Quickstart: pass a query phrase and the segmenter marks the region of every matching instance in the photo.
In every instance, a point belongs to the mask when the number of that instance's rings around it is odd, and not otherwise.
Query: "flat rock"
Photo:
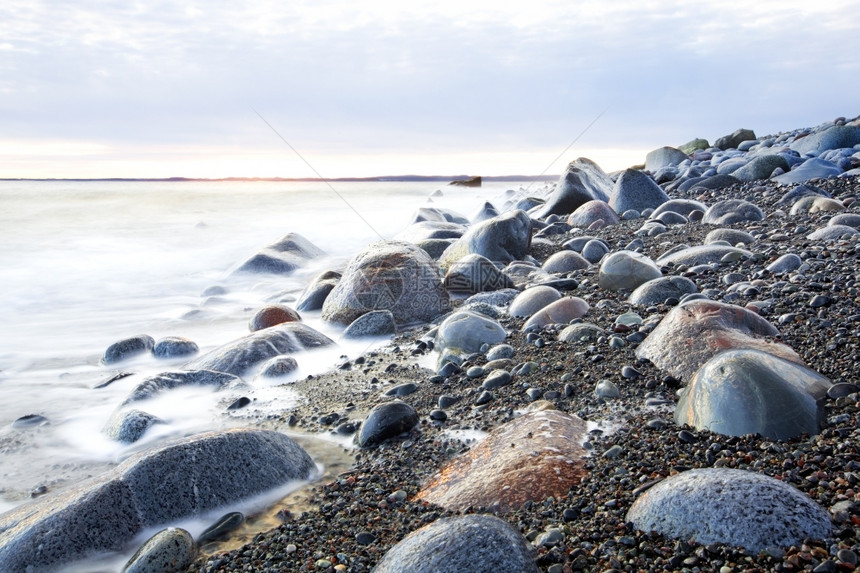
[[[163,392],[177,388],[191,386],[210,386],[216,389],[232,388],[243,384],[243,380],[239,376],[221,371],[202,369],[165,372],[145,378],[133,389],[122,403],[122,407],[138,401],[150,399]]]
[[[631,209],[641,212],[647,209],[654,209],[670,199],[660,186],[648,175],[641,171],[633,169],[626,169],[617,179],[610,195],[609,205],[619,214]]]
[[[843,170],[831,162],[817,157],[808,159],[801,164],[799,164],[790,171],[781,175],[772,178],[772,180],[781,184],[800,183],[814,179],[822,179],[839,176]]]
[[[326,321],[347,325],[362,315],[373,310],[390,310],[399,326],[428,322],[450,310],[450,301],[448,293],[442,284],[442,277],[437,264],[426,252],[411,244],[398,241],[379,241],[366,247],[350,260],[341,279],[323,303],[321,317]]]
[[[458,349],[468,353],[479,351],[483,344],[493,345],[502,342],[506,337],[505,329],[495,320],[484,315],[470,311],[458,311],[447,318],[440,324],[436,337],[436,346],[440,348]]]
[[[522,330],[525,331],[536,328],[539,329],[551,324],[566,324],[572,320],[586,315],[590,307],[586,301],[578,297],[564,297],[553,302],[534,313],[531,316],[523,325]]]
[[[533,215],[537,218],[542,218],[553,214],[562,215],[570,214],[582,205],[591,200],[600,200],[609,203],[609,196],[614,185],[612,179],[594,162],[586,158],[578,158],[569,164],[556,185],[556,189],[543,205],[537,208]]]
[[[725,241],[732,245],[736,245],[740,244],[749,245],[755,241],[755,237],[749,233],[738,229],[724,228],[711,230],[705,237],[704,244],[710,244],[719,241]]]
[[[458,260],[449,267],[444,279],[443,284],[448,291],[455,294],[471,294],[508,288],[512,288],[514,284],[510,277],[505,274],[491,261],[482,255],[471,253]]]
[[[705,213],[701,223],[716,225],[726,225],[749,221],[758,221],[764,219],[764,213],[758,206],[745,200],[739,199],[727,199],[714,204]]]
[[[683,295],[698,292],[696,285],[689,278],[678,276],[667,276],[657,278],[642,284],[633,291],[628,299],[629,304],[648,306],[662,303],[671,298],[680,300]]]
[[[720,262],[725,256],[730,254],[745,258],[753,257],[753,253],[745,249],[729,246],[717,244],[708,244],[689,247],[668,253],[659,257],[656,261],[657,264],[662,265],[670,264],[692,266]]]
[[[824,416],[823,403],[831,383],[827,378],[803,366],[758,350],[739,349],[722,352],[713,357],[698,370],[686,388],[682,390],[675,412],[675,421],[680,425],[685,424],[724,435],[737,436],[756,433],[773,440],[788,440],[804,434],[817,435]]]
[[[624,250],[615,252],[609,255],[604,259],[600,266],[598,279],[600,287],[609,290],[619,290],[624,289],[633,290],[645,282],[662,276],[662,272],[655,262],[646,256],[637,252]]]
[[[807,235],[807,239],[827,242],[839,240],[846,236],[851,237],[860,234],[860,231],[852,227],[845,225],[829,225],[818,229]]]
[[[469,225],[469,219],[452,210],[438,207],[420,207],[413,213],[410,224],[425,221],[448,222],[463,225]]]
[[[525,211],[515,210],[476,224],[469,228],[465,234],[444,251],[440,259],[440,264],[444,270],[470,253],[478,254],[501,266],[525,257],[531,245],[531,220]]]
[[[425,221],[417,223],[413,223],[396,235],[394,239],[399,241],[403,241],[416,244],[424,241],[436,239],[456,239],[462,236],[465,232],[467,228],[466,224],[461,224],[442,221]]]
[[[547,286],[535,286],[521,292],[511,303],[507,312],[512,316],[519,317],[529,317],[538,311],[561,298],[561,293],[554,288]]]
[[[534,561],[534,550],[517,530],[505,521],[491,515],[466,515],[440,519],[409,534],[386,553],[373,570],[374,573],[504,573],[535,573],[539,571]]]
[[[185,366],[190,370],[212,370],[242,376],[261,363],[278,355],[292,353],[333,344],[332,340],[305,324],[297,322],[289,322],[253,333],[218,348],[194,360]]]
[[[375,406],[362,424],[357,440],[360,447],[367,447],[375,445],[409,431],[419,423],[419,417],[415,409],[410,405],[398,400]]]
[[[772,548],[787,548],[792,545],[800,546],[805,538],[824,539],[830,535],[832,528],[830,518],[826,511],[805,494],[788,484],[771,477],[747,471],[724,468],[705,468],[686,471],[667,478],[646,491],[633,503],[625,518],[641,531],[656,531],[670,538],[694,541],[703,545],[715,543],[744,547],[755,554]]]
[[[101,552],[121,550],[145,529],[203,513],[216,508],[244,500],[292,481],[309,479],[317,471],[313,460],[295,441],[277,432],[247,429],[235,429],[203,434],[164,444],[134,455],[109,472],[57,492],[44,495],[0,515],[0,570],[12,573],[29,571],[56,570],[62,565]]]
[[[605,226],[618,224],[620,220],[615,210],[604,201],[598,200],[592,200],[583,204],[570,214],[567,219],[567,224],[573,227],[587,228],[598,221],[602,220]]]
[[[472,507],[486,508],[496,512],[506,512],[518,509],[527,501],[541,501],[550,496],[565,497],[572,487],[578,483],[586,472],[584,465],[587,454],[581,445],[586,436],[587,428],[585,422],[576,416],[554,410],[529,412],[493,430],[487,437],[464,454],[452,460],[419,492],[416,498],[456,511]]]
[[[800,364],[802,360],[789,346],[766,339],[779,334],[777,329],[765,319],[749,310],[739,306],[708,300],[697,299],[684,302],[672,309],[636,349],[636,357],[649,359],[654,365],[685,381],[689,381],[702,365],[720,352],[736,348],[748,348],[761,350]]]

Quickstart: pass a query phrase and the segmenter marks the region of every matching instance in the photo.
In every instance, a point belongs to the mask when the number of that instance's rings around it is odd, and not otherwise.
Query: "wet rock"
[[[515,210],[504,214],[492,219],[478,223],[469,228],[464,235],[449,247],[440,258],[440,264],[445,270],[468,254],[477,254],[481,255],[498,265],[505,265],[513,261],[519,260],[526,256],[531,245],[531,220],[525,212],[520,210]]]
[[[478,352],[484,344],[492,345],[504,341],[506,334],[505,329],[495,320],[472,311],[458,311],[445,319],[439,327],[436,337],[436,346],[441,349],[456,349],[467,353]]]
[[[465,224],[457,224],[449,222],[442,222],[424,221],[426,222],[415,223],[409,226],[402,231],[395,235],[394,239],[398,241],[403,241],[415,244],[430,240],[441,240],[456,239],[462,236],[465,232],[467,228]]]
[[[440,519],[411,533],[388,551],[374,568],[374,573],[468,573],[514,571],[518,573],[537,573],[538,569],[534,562],[533,550],[519,532],[506,522],[496,517],[487,515],[467,515]]]
[[[288,322],[301,322],[301,317],[298,312],[288,306],[279,304],[269,305],[262,308],[253,315],[249,322],[249,331],[254,332]]]
[[[570,214],[567,219],[567,224],[573,227],[588,228],[597,221],[602,220],[605,226],[618,224],[620,221],[616,211],[604,201],[600,200],[592,200],[583,204]]]
[[[115,412],[103,428],[102,433],[108,437],[115,440],[127,443],[133,443],[140,439],[149,428],[154,425],[164,423],[164,421],[153,415],[137,409],[119,410]]]
[[[389,310],[379,310],[366,313],[355,320],[346,328],[343,334],[344,338],[350,339],[375,336],[388,336],[396,333],[396,325],[394,316]]]
[[[600,266],[598,279],[600,287],[609,290],[634,289],[647,281],[663,276],[660,268],[647,256],[631,251],[619,251],[613,253],[605,258]]]
[[[419,423],[419,416],[413,407],[399,400],[378,405],[373,408],[361,426],[357,441],[360,447],[367,447],[375,445],[409,431]]]
[[[536,312],[561,298],[560,292],[552,287],[544,286],[536,286],[525,290],[518,295],[511,303],[508,311],[511,316],[520,317],[530,317]]]
[[[717,139],[714,143],[714,147],[722,150],[735,149],[744,141],[755,140],[756,138],[753,130],[741,128],[729,135],[723,136]]]
[[[659,257],[656,261],[657,264],[662,265],[672,264],[677,265],[685,265],[689,267],[705,264],[715,263],[719,262],[728,255],[734,256],[738,258],[749,258],[753,256],[753,253],[747,250],[734,247],[717,244],[709,244],[707,245],[699,245],[671,252]]]
[[[542,218],[553,214],[566,215],[574,212],[577,208],[591,200],[600,200],[608,203],[610,194],[614,184],[611,178],[594,162],[586,158],[579,158],[569,164],[557,183],[555,192],[547,199],[546,203],[537,209],[533,215],[537,218]]]
[[[749,221],[759,221],[764,219],[764,213],[759,207],[752,203],[741,199],[729,199],[720,201],[709,207],[702,219],[702,223],[716,225],[727,225]]]
[[[390,310],[399,326],[430,321],[451,309],[449,295],[443,286],[438,266],[423,250],[411,244],[395,241],[379,241],[364,248],[348,263],[342,278],[326,299],[322,309],[322,320],[347,325],[362,315],[373,310]]]
[[[484,203],[477,213],[472,217],[471,222],[474,223],[472,224],[491,219],[499,215],[499,211],[489,202],[484,202]]]
[[[549,273],[568,273],[573,271],[587,269],[591,263],[578,253],[568,250],[563,250],[553,254],[546,260],[542,266],[543,270]]]
[[[125,360],[137,355],[151,351],[153,349],[155,342],[151,336],[143,334],[124,339],[111,344],[106,350],[102,359],[103,364],[109,365]]]
[[[589,262],[595,264],[601,261],[610,251],[609,247],[601,240],[590,240],[584,244],[581,253],[583,258]]]
[[[527,413],[493,430],[486,438],[463,455],[450,461],[418,494],[416,498],[456,511],[471,507],[487,508],[495,512],[506,512],[517,509],[527,501],[540,501],[550,496],[563,497],[579,482],[585,473],[584,464],[586,453],[580,445],[584,440],[587,430],[585,422],[576,416],[553,410],[541,410]]]
[[[36,414],[27,414],[29,415],[21,416],[12,422],[11,427],[17,429],[32,428],[47,425],[50,423],[48,419],[43,416]]]
[[[199,352],[199,348],[197,344],[191,340],[182,337],[172,336],[170,337],[165,337],[157,341],[153,346],[152,353],[156,358],[165,359],[188,357]]]
[[[700,368],[680,396],[675,413],[675,422],[726,435],[737,436],[756,433],[773,440],[787,440],[804,434],[817,435],[823,416],[822,403],[831,384],[827,378],[803,366],[757,350],[741,349],[727,351],[717,354]]]
[[[469,225],[469,219],[452,210],[438,207],[419,207],[413,214],[410,224],[425,221],[446,222],[464,225]]]
[[[628,299],[629,304],[647,306],[664,303],[669,298],[679,299],[686,294],[698,292],[696,285],[690,279],[679,276],[667,276],[654,279],[642,284],[633,291]]]
[[[163,444],[132,456],[109,472],[54,493],[47,494],[0,515],[0,571],[55,570],[65,563],[82,559],[99,552],[119,551],[145,529],[195,515],[251,497],[296,479],[308,479],[317,471],[313,460],[299,445],[283,434],[265,430],[237,429],[198,435]]]
[[[702,545],[720,543],[732,546],[741,546],[754,553],[774,548],[786,548],[792,545],[801,545],[806,538],[823,539],[830,535],[832,526],[827,512],[806,495],[788,484],[768,476],[741,470],[718,468],[709,468],[686,471],[670,477],[650,488],[637,499],[628,512],[626,519],[639,530],[656,531],[668,537],[685,540],[691,539]]]
[[[123,402],[123,406],[139,401],[149,399],[165,391],[181,387],[192,386],[211,386],[219,390],[238,386],[243,384],[242,379],[235,375],[218,371],[201,369],[197,370],[166,372],[145,378],[129,394]]]
[[[451,265],[444,278],[444,286],[453,294],[474,294],[480,292],[491,291],[514,287],[514,283],[508,276],[498,269],[492,261],[481,255],[472,253],[465,256]]]
[[[197,553],[197,548],[190,533],[183,529],[170,527],[157,533],[143,544],[124,566],[121,573],[179,573],[185,570],[193,561]]]
[[[298,233],[288,233],[283,238],[262,250],[243,263],[237,268],[235,272],[244,272],[282,274],[290,273],[315,258],[326,253]]]
[[[201,533],[198,539],[198,543],[202,545],[211,541],[219,540],[238,528],[245,522],[245,516],[240,512],[230,512],[219,518],[216,522]]]
[[[186,369],[203,370],[213,370],[241,376],[264,361],[279,355],[292,353],[333,344],[332,340],[305,324],[297,322],[290,322],[252,333],[203,355],[186,365]]]
[[[580,318],[586,314],[589,309],[589,304],[579,297],[564,297],[548,305],[534,313],[524,324],[522,328],[523,331],[528,331],[532,329],[540,329],[550,324],[565,324],[576,318]]]
[[[682,380],[689,381],[700,367],[718,353],[732,348],[748,348],[760,350],[802,364],[800,357],[790,348],[784,344],[766,339],[778,335],[778,330],[766,320],[757,314],[742,307],[710,300],[689,300],[673,308],[636,349],[636,357],[646,358],[659,368]]]
[[[632,209],[642,212],[646,209],[655,209],[670,199],[663,190],[653,179],[643,172],[635,169],[627,169],[618,178],[611,193],[609,204],[616,212],[623,212]]]
[[[324,301],[337,284],[342,276],[341,273],[334,271],[325,271],[314,278],[303,291],[299,296],[296,305],[296,310],[301,312],[319,310],[322,308]]]
[[[265,377],[274,378],[285,376],[297,370],[298,366],[296,359],[290,356],[276,356],[263,363],[260,369],[260,375]]]

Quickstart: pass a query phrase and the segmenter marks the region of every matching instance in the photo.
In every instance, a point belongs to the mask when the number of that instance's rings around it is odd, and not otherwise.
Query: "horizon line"
[[[63,177],[38,178],[34,177],[10,177],[0,178],[0,181],[34,181],[106,182],[110,181],[123,182],[222,182],[226,181],[271,182],[361,182],[416,182],[465,181],[478,177],[483,181],[503,182],[508,181],[549,181],[556,180],[561,176],[548,174],[538,175],[508,175],[486,176],[456,175],[426,175],[404,174],[364,177],[335,177],[331,178],[309,177],[292,178],[288,177],[226,177],[214,178],[192,177],[168,177],[158,178],[136,177]]]

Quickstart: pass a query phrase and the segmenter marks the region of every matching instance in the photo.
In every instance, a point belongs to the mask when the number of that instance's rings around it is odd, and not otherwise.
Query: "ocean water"
[[[105,349],[117,340],[145,332],[155,338],[182,336],[195,340],[203,353],[248,333],[248,320],[261,305],[273,300],[294,300],[311,278],[320,271],[342,265],[363,245],[403,230],[417,207],[439,205],[471,218],[487,200],[502,210],[509,193],[541,195],[544,183],[489,183],[481,188],[451,188],[438,183],[392,182],[333,183],[336,193],[324,183],[272,182],[0,182],[0,513],[26,501],[39,487],[49,491],[105,470],[140,449],[166,438],[245,422],[240,411],[234,418],[224,418],[224,396],[206,389],[174,390],[146,404],[146,410],[168,422],[152,428],[139,443],[123,446],[102,436],[101,427],[141,377],[180,367],[184,361],[159,361],[148,355],[111,367],[99,363]],[[248,257],[289,232],[298,232],[328,254],[289,276],[231,274]],[[251,380],[255,411],[283,412],[303,399],[280,382]],[[331,369],[343,355],[354,356],[367,349],[367,343],[339,343],[336,348],[300,354],[296,378]],[[338,341],[340,330],[321,322],[317,312],[302,316],[311,325]],[[15,420],[31,413],[48,419],[47,425],[21,428],[12,426]],[[94,388],[120,370],[135,373],[106,387]],[[221,286],[227,293],[206,297],[202,293],[211,286]],[[439,188],[444,195],[428,199]]]

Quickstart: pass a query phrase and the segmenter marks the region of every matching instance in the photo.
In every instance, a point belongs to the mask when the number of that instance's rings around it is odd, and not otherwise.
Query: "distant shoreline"
[[[240,182],[363,182],[445,182],[468,179],[472,176],[465,175],[444,176],[438,175],[424,176],[420,175],[396,175],[392,176],[320,178],[292,178],[270,177],[237,177],[215,178],[191,178],[181,177],[159,178],[0,178],[0,182],[5,181],[20,181],[95,182]],[[481,180],[493,182],[526,181],[556,181],[560,175],[507,175],[505,176],[483,176]]]

